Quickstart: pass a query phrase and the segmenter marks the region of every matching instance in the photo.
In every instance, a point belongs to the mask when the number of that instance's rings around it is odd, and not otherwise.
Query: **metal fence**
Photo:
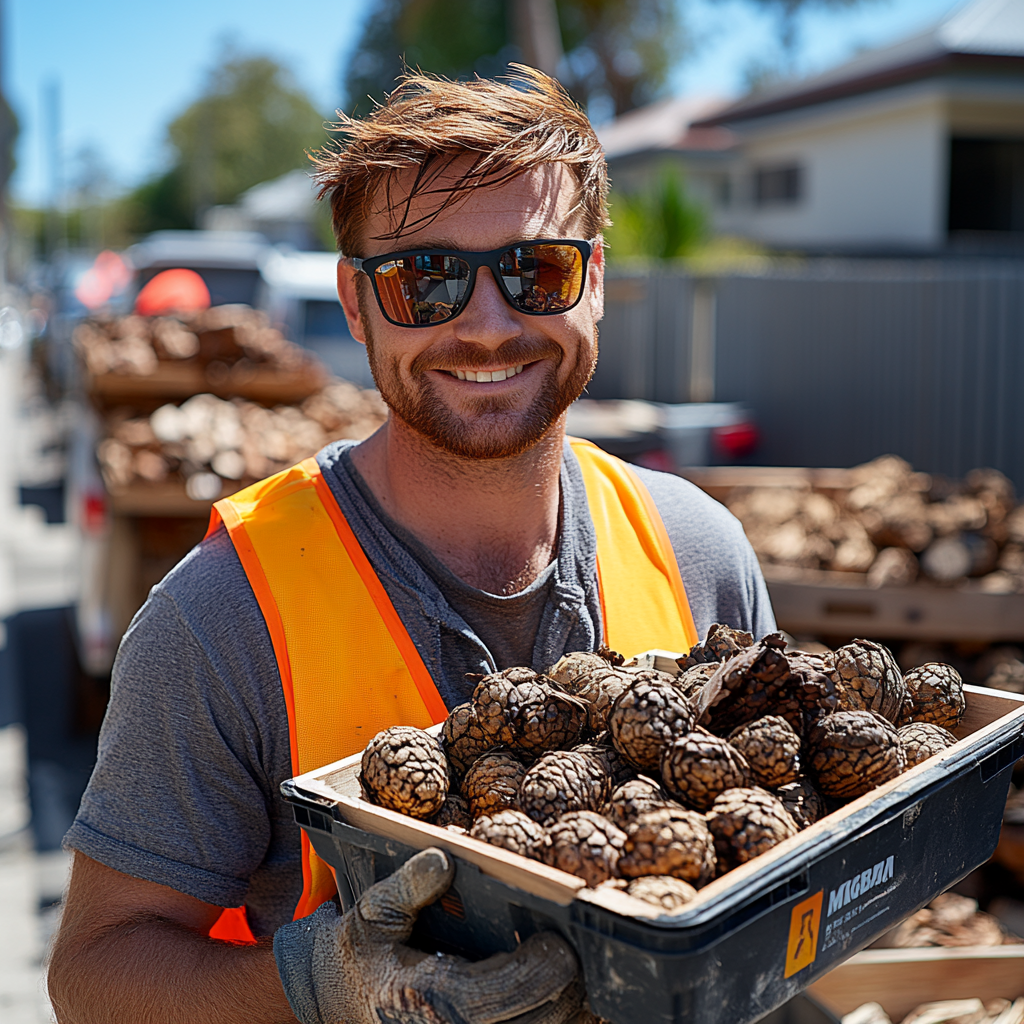
[[[755,461],[764,464],[821,466],[856,464],[888,451],[900,454],[921,470],[957,476],[978,465],[1000,468],[1024,491],[1024,262],[814,261],[770,264],[760,271],[697,279],[678,271],[609,274],[600,363],[589,393],[596,398],[638,398],[666,402],[697,400],[740,401],[754,409],[763,438]]]

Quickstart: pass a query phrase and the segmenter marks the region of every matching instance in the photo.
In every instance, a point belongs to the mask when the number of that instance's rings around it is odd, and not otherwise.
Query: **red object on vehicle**
[[[82,504],[82,527],[85,533],[95,536],[101,534],[107,526],[107,507],[105,497],[102,493],[87,492],[83,497]]]
[[[712,428],[712,440],[717,453],[723,458],[734,459],[740,458],[752,452],[758,443],[759,437],[756,426],[748,421]]]
[[[122,292],[130,280],[130,270],[118,254],[109,250],[104,250],[98,254],[93,264],[76,285],[75,294],[79,301],[90,310],[98,309],[107,303],[113,296]]]
[[[135,303],[135,313],[146,316],[164,315],[178,312],[189,313],[209,308],[211,300],[208,288],[200,275],[194,271],[182,267],[163,271],[155,276],[141,289]]]

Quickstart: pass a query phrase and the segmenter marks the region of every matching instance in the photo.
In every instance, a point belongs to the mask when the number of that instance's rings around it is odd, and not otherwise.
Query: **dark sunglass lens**
[[[377,289],[384,312],[394,322],[411,325],[439,323],[449,319],[459,311],[468,286],[470,269],[466,262],[455,257],[440,255],[423,255],[412,257],[406,257],[383,264],[374,272]]]
[[[583,260],[581,252],[573,246],[555,244],[520,245],[503,253],[499,261],[502,278],[506,288],[518,306],[526,312],[557,313],[569,308],[579,300],[583,285]]]

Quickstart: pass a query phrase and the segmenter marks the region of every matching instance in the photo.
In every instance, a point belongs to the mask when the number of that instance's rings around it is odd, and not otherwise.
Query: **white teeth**
[[[492,371],[476,371],[456,369],[447,372],[459,379],[477,382],[483,382],[502,381],[510,378],[522,372],[523,364]]]

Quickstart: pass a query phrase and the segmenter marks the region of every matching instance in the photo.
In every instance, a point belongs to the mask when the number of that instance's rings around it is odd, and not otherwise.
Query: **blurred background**
[[[6,0],[0,6],[0,926],[0,1019],[49,1020],[39,964],[58,911],[67,860],[59,846],[89,776],[118,640],[150,588],[203,536],[212,501],[312,453],[333,438],[367,436],[385,417],[361,349],[348,334],[333,288],[335,257],[327,212],[315,202],[306,154],[327,142],[334,109],[366,113],[406,64],[455,77],[500,75],[516,60],[554,73],[589,114],[605,147],[613,181],[607,296],[599,368],[569,427],[632,461],[688,476],[740,516],[765,568],[780,625],[803,645],[836,645],[858,635],[886,641],[906,666],[934,658],[956,664],[967,680],[1024,693],[1024,402],[1024,0],[461,0],[311,0],[287,12],[269,0],[183,0],[167,5]],[[966,896],[1023,928],[1024,828],[1009,815],[998,857],[968,884]]]

